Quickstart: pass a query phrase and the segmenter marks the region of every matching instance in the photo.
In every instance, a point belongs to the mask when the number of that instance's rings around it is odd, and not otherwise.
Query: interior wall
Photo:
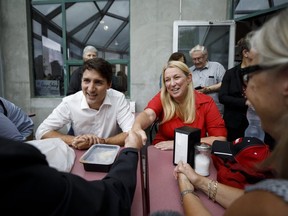
[[[130,8],[130,38],[131,42],[130,46],[131,78],[131,100],[136,101],[136,112],[142,111],[150,99],[156,94],[159,89],[159,77],[163,66],[172,52],[173,32],[173,20],[225,20],[227,12],[227,2],[223,0],[144,0],[131,0]],[[30,77],[32,73],[29,68],[29,54],[30,50],[28,38],[26,0],[11,0],[7,1],[0,1],[1,28],[1,45],[4,80],[4,96],[28,112],[37,113],[33,118],[36,128],[60,102],[62,98],[32,98],[30,93],[32,84]]]
[[[7,1],[1,1],[0,5],[1,15],[1,44],[3,79],[4,79],[3,83],[4,91],[3,96],[14,103],[21,107],[26,111],[29,112],[33,109],[31,106],[30,83],[29,61],[28,48],[27,25],[27,21],[25,0],[11,0]]]

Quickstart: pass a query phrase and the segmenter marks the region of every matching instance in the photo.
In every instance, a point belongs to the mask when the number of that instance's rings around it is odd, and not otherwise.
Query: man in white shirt
[[[191,49],[189,53],[192,59],[194,65],[190,69],[191,73],[192,71],[192,76],[194,88],[203,93],[207,94],[213,98],[221,114],[223,114],[224,109],[223,105],[219,101],[218,96],[218,92],[221,86],[222,80],[226,70],[220,63],[216,62],[208,61],[208,53],[206,47],[199,45],[197,45]]]
[[[45,120],[41,123],[36,132],[36,139],[41,139],[57,137],[62,139],[63,141],[77,149],[87,149],[93,144],[97,143],[108,144],[113,144],[122,146],[129,130],[131,129],[134,121],[134,116],[130,110],[129,104],[126,99],[124,94],[110,88],[112,81],[112,68],[111,64],[101,58],[95,58],[85,61],[83,67],[83,72],[81,84],[82,90],[72,95],[65,97],[62,101]],[[75,136],[70,135],[59,132],[60,129],[68,124],[71,124],[74,131]]]

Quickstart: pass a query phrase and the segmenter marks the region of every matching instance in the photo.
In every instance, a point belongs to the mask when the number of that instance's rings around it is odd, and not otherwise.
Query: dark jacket
[[[223,78],[220,90],[218,95],[220,103],[224,104],[224,111],[223,118],[225,122],[226,127],[234,128],[238,128],[239,125],[246,124],[248,127],[248,121],[246,115],[248,106],[245,104],[246,100],[244,96],[243,90],[242,79],[240,72],[241,69],[240,64],[228,70],[227,70]]]
[[[66,96],[73,94],[81,90],[82,90],[81,84],[82,80],[83,68],[82,66],[78,68],[72,73]],[[127,91],[127,76],[125,75],[123,76],[113,76],[112,79],[112,85],[111,87],[116,90],[123,92],[123,93]]]
[[[31,145],[2,138],[0,138],[0,192],[1,200],[0,211],[5,212],[10,215],[28,215],[32,216],[59,215],[76,216],[83,215],[87,216],[98,215],[111,215],[115,216],[130,215],[130,211],[136,185],[136,175],[138,159],[138,150],[131,148],[125,148],[119,155],[110,171],[103,180],[93,181],[88,181],[76,175],[69,173],[60,172],[53,168],[49,167],[44,155],[36,148]]]
[[[66,96],[67,94],[67,96],[75,93],[83,89],[81,87],[82,71],[82,66],[81,66],[75,70],[72,74],[71,79],[70,77],[70,82],[68,88]]]

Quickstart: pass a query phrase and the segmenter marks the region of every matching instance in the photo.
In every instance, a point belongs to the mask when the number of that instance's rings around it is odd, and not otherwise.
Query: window
[[[112,64],[115,75],[113,79],[119,87],[118,89],[126,94],[127,98],[130,94],[129,85],[130,68],[129,67],[130,56],[129,52],[130,40],[130,30],[129,19],[130,13],[129,8],[130,0],[100,0],[96,1],[56,0],[51,1],[32,0],[31,5],[32,47],[33,59],[34,95],[46,97],[59,97],[66,95],[70,77],[74,70],[83,64],[82,55],[83,48],[87,45],[93,45],[98,51],[98,57],[104,58]],[[120,80],[121,73],[124,78]]]
[[[173,27],[173,53],[178,51],[184,53],[187,60],[187,64],[189,67],[193,65],[189,52],[192,48],[198,44],[203,45],[207,48],[208,52],[208,59],[211,61],[215,61],[220,63],[227,69],[228,69],[234,66],[234,54],[235,32],[235,25],[234,21],[213,22],[211,21],[175,21]]]
[[[251,17],[264,13],[267,13],[274,10],[279,10],[277,9],[287,7],[288,1],[288,0],[259,0],[255,1],[245,0],[234,0],[233,4],[235,9],[234,13],[234,17],[236,20],[240,20],[244,18]]]
[[[259,0],[255,1],[243,0],[234,0],[233,3],[234,12],[233,16],[236,23],[237,28],[236,33],[236,42],[243,37],[249,32],[257,29],[263,25],[264,23],[281,10],[288,7],[288,0]]]

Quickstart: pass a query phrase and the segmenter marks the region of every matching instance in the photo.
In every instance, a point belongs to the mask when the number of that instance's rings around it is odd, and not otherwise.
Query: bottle
[[[245,131],[245,137],[255,137],[263,141],[264,141],[265,132],[263,130],[261,126],[261,122],[259,117],[255,111],[255,110],[252,106],[248,106],[247,113],[247,117],[249,124],[246,130]]]
[[[209,176],[210,172],[210,164],[211,150],[211,146],[207,144],[203,143],[199,144],[201,145],[195,145],[195,158],[194,156],[195,163],[194,161],[195,167],[195,172],[203,176]]]

